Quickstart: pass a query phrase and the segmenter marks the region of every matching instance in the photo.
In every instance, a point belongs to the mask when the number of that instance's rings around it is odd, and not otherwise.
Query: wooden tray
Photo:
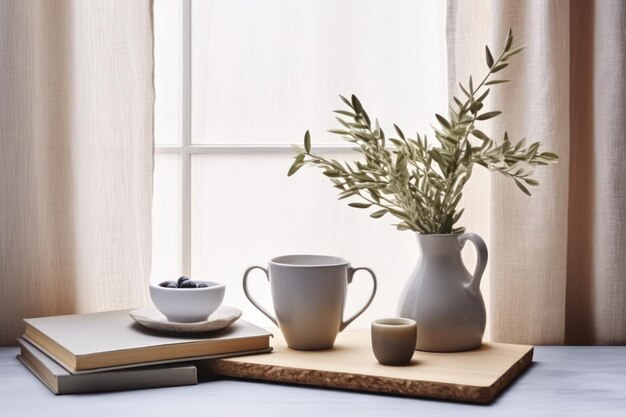
[[[384,366],[378,363],[371,352],[370,335],[368,331],[350,331],[340,334],[333,350],[306,352],[288,349],[280,336],[273,341],[274,351],[270,354],[214,360],[208,368],[216,374],[224,376],[372,392],[480,403],[489,403],[532,362],[533,346],[492,343],[486,343],[480,348],[472,351],[455,353],[430,353],[417,351],[409,365],[400,367]]]

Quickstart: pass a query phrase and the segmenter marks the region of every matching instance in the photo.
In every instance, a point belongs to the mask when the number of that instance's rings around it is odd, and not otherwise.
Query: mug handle
[[[269,283],[269,274],[267,269],[259,266],[252,266],[247,269],[244,274],[243,279],[243,286],[244,294],[253,305],[262,313],[266,316],[278,327],[277,319],[274,317],[257,302],[251,295],[248,286],[248,276],[251,271],[255,269],[263,270]]]
[[[371,294],[368,300],[364,306],[355,314],[347,320],[341,322],[339,332],[343,331],[346,327],[366,310],[372,302],[377,290],[377,281],[375,273],[370,269],[366,267],[359,267],[355,268],[349,267],[348,270],[348,283],[349,285],[352,281],[355,273],[360,270],[364,270],[370,273],[371,277],[373,281],[373,289]]]
[[[461,248],[463,248],[467,240],[471,241],[475,246],[477,253],[477,260],[475,270],[471,277],[469,283],[465,284],[467,289],[475,296],[479,293],[480,282],[487,264],[488,256],[488,249],[483,239],[478,235],[474,233],[464,233],[457,238]]]

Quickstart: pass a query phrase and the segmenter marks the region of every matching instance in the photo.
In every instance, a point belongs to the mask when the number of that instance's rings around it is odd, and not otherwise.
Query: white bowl
[[[223,300],[225,292],[225,285],[212,282],[194,280],[197,284],[204,283],[209,287],[197,288],[169,288],[163,287],[153,284],[150,285],[150,295],[155,306],[170,322],[191,323],[205,321],[221,304]]]

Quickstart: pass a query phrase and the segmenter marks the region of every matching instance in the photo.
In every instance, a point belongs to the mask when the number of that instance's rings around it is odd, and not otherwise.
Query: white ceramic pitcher
[[[481,237],[472,233],[459,234],[431,235],[417,234],[418,245],[422,254],[421,258],[406,284],[400,300],[398,316],[415,320],[417,324],[417,339],[416,350],[439,352],[463,351],[473,349],[481,345],[486,323],[486,315],[484,303],[479,287],[482,276],[487,263],[488,253],[486,245]],[[477,252],[477,264],[473,275],[465,268],[461,257],[461,250],[468,239],[475,245]]]

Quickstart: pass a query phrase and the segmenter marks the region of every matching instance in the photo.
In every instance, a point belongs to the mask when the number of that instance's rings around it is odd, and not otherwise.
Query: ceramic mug
[[[289,255],[273,258],[269,263],[269,267],[252,266],[245,271],[243,278],[244,293],[251,303],[271,320],[280,328],[289,347],[298,350],[318,350],[331,348],[334,344],[337,334],[343,330],[355,319],[366,310],[374,298],[377,287],[376,276],[371,269],[363,267],[353,268],[347,260],[338,257],[317,255]],[[373,281],[373,290],[367,302],[356,314],[344,321],[343,316],[348,284],[352,282],[354,274],[360,270],[364,270],[370,273]],[[248,286],[248,274],[256,268],[264,271],[270,284],[274,309],[276,313],[276,318],[267,311],[251,296]]]

